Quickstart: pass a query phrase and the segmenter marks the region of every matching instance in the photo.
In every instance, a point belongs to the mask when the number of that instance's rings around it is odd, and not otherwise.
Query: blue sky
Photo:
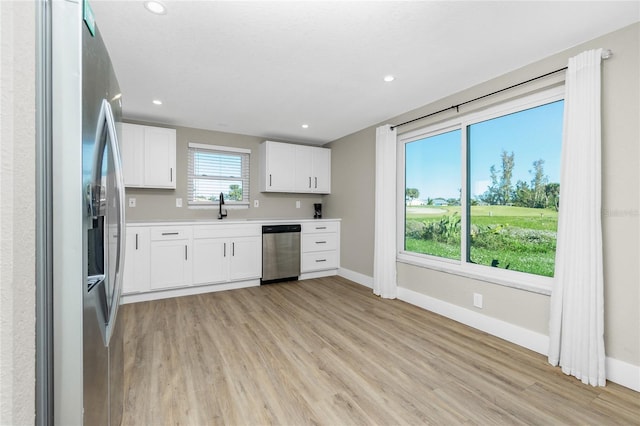
[[[501,151],[514,152],[515,163],[512,181],[514,186],[519,179],[530,183],[534,175],[528,172],[533,169],[533,162],[539,159],[544,159],[544,172],[549,178],[549,182],[559,182],[560,172],[560,155],[563,120],[563,100],[476,124],[470,126],[470,174],[472,195],[479,195],[483,193],[490,182],[490,166],[495,165],[500,179]],[[406,187],[417,188],[420,192],[420,199],[433,198],[458,198],[461,185],[461,131],[457,130],[406,144]]]

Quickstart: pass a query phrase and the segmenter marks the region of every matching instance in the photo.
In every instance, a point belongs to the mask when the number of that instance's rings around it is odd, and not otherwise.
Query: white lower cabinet
[[[127,227],[126,235],[125,264],[122,293],[127,294],[149,291],[150,285],[150,260],[149,262],[150,249],[149,228],[145,227]]]
[[[262,235],[250,237],[237,237],[231,241],[231,256],[229,259],[229,280],[234,281],[255,278],[260,278],[262,273]]]
[[[191,285],[192,277],[191,234],[192,233],[191,226],[177,226],[175,227],[165,227],[151,228],[150,257],[150,289],[155,290],[168,288],[181,287]]]
[[[339,265],[339,259],[336,251],[325,251],[327,252],[304,253],[302,254],[301,265],[301,272],[311,272],[332,269],[337,269]]]
[[[228,274],[228,262],[225,261],[227,240],[215,238],[194,239],[193,250],[194,259],[193,266],[193,284],[217,283],[226,281]]]
[[[339,250],[340,240],[340,221],[323,221],[321,222],[307,222],[302,224],[301,263],[301,272],[305,273],[335,269],[339,269],[340,254]]]
[[[203,225],[194,227],[194,257],[193,272],[194,284],[201,284],[218,283],[254,279],[259,279],[261,275],[262,249],[261,242],[261,227],[257,225],[244,226],[240,225]]]
[[[262,273],[262,223],[226,223],[182,225],[168,223],[162,224],[127,225],[125,268],[123,282],[124,303],[212,291],[216,288],[227,289],[259,284]],[[301,247],[301,271],[308,278],[336,273],[339,267],[340,251],[340,221],[302,221]]]

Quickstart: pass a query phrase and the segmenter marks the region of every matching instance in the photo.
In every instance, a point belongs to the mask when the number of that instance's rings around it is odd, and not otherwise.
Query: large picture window
[[[215,146],[211,145],[190,143],[188,154],[188,201],[190,205],[208,205],[219,204],[220,194],[224,196],[225,204],[232,204],[249,205],[249,168],[250,150],[238,148]]]
[[[555,89],[494,107],[481,113],[470,114],[455,121],[427,127],[400,137],[404,151],[404,205],[403,244],[399,257],[473,275],[484,274],[508,280],[515,274],[526,281],[524,274],[536,277],[553,277],[555,257],[558,210],[560,206],[560,162],[563,122],[562,90]]]
[[[461,205],[460,198],[461,166],[460,137],[461,131],[458,129],[423,138],[405,145],[405,181],[405,218],[406,222],[405,250],[452,259],[461,259],[460,246],[460,237]]]

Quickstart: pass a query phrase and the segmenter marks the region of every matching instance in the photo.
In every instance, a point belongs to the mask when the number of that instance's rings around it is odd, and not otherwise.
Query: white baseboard
[[[620,385],[631,389],[640,392],[640,367],[629,363],[608,357],[607,356],[605,364],[607,379]]]
[[[121,304],[133,303],[163,299],[168,298],[199,294],[222,291],[258,286],[260,286],[260,280],[259,280],[252,280],[236,282],[225,283],[195,286],[147,292],[123,294],[121,298]]]
[[[405,288],[398,287],[398,299],[454,320],[544,355],[548,355],[549,340],[548,336],[470,310]],[[631,389],[640,392],[640,367],[607,356],[606,363],[607,380]]]
[[[373,288],[373,277],[368,276],[342,267],[338,270],[338,275],[342,277],[369,288]]]
[[[398,299],[444,316],[467,325],[539,353],[546,355],[548,352],[549,341],[547,336],[504,321],[487,316],[453,304],[398,286]]]
[[[316,278],[320,278],[324,277],[337,275],[337,269],[330,269],[330,270],[311,272],[303,273],[299,276],[298,280],[303,280]]]

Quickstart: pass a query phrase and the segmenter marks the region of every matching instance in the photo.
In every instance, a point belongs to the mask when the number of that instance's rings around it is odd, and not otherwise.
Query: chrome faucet
[[[227,216],[227,211],[225,208],[224,211],[222,207],[224,204],[224,197],[222,191],[219,196],[219,208],[218,219],[222,219]]]

